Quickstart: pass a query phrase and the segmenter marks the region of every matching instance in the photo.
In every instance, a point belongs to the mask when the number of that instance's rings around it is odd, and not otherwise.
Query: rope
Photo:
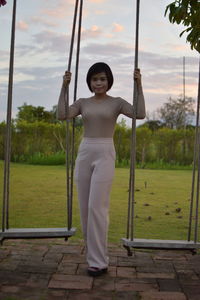
[[[16,13],[16,6],[17,2],[18,1],[14,0],[13,5],[12,23],[11,36],[10,56],[9,71],[9,77],[8,92],[8,96],[7,103],[8,101],[7,112],[6,134],[5,159],[4,168],[4,182],[3,203],[2,225],[2,231],[4,231],[9,228],[9,200],[10,180],[9,182],[10,176],[10,167],[11,145],[11,122],[12,102],[13,80],[14,58],[15,35]]]
[[[81,32],[82,18],[83,4],[83,0],[80,0],[79,20],[78,28],[77,43],[76,59],[75,74],[74,93],[74,97],[73,101],[74,103],[77,99],[77,94],[78,78],[79,62],[80,52]],[[74,147],[75,141],[75,119],[73,119],[72,124],[72,140],[71,145],[72,143],[71,154],[71,177],[70,198],[70,204],[69,208],[71,212],[70,219],[70,227],[71,229],[72,221],[72,212],[73,192],[73,186],[74,172],[75,152],[75,145]]]
[[[69,144],[70,138],[69,122],[67,119],[66,124],[66,185],[67,205],[67,215],[68,229],[72,228],[71,227],[70,222],[71,217],[70,206],[70,174],[70,159],[69,155],[70,151],[70,142]],[[78,10],[78,6],[79,0],[76,0],[74,12],[73,22],[71,38],[70,45],[69,57],[68,62],[68,71],[72,70],[71,69],[72,58],[73,52],[74,42],[76,25],[77,15]],[[69,105],[69,88],[68,85],[65,89],[65,105],[66,105],[65,109],[67,112],[67,109]]]
[[[191,194],[190,211],[189,218],[188,237],[188,241],[192,240],[191,239],[192,221],[193,212],[194,200],[195,178],[196,172],[196,166],[199,159],[199,156],[197,156],[199,152],[199,142],[200,144],[199,135],[199,119],[200,101],[200,59],[199,62],[199,77],[198,90],[197,109],[196,125],[195,130],[195,140],[194,149],[194,153],[193,157],[194,157],[193,161],[193,165],[192,182]],[[199,169],[198,167],[198,171],[199,173]]]
[[[127,232],[127,239],[128,237],[129,239],[131,235],[131,240],[133,240],[134,234],[134,215],[135,193],[134,195],[135,187],[135,166],[136,156],[135,152],[136,144],[136,117],[137,105],[138,97],[137,84],[135,80],[134,79],[134,83],[133,104],[133,111],[132,126],[131,147],[130,175],[129,182],[129,186],[128,207],[128,211]],[[135,44],[135,56],[134,69],[138,68],[138,57],[139,35],[139,16],[140,0],[137,0],[136,7],[136,23]]]
[[[72,125],[72,137],[70,141],[70,130],[69,126],[70,122],[71,121],[67,120],[66,125],[66,177],[67,199],[67,209],[68,225],[68,229],[71,229],[72,223],[72,212],[73,192],[73,188],[74,166],[74,143],[75,137],[74,139],[75,131],[75,122],[73,118]],[[82,18],[83,4],[83,0],[80,0],[79,17],[78,31],[77,38],[76,64],[75,71],[74,96],[74,102],[76,101],[77,93],[78,78],[79,56],[80,52],[81,30]],[[75,35],[76,23],[78,11],[79,0],[77,0],[75,6],[73,23],[71,41],[70,46],[70,50],[68,66],[68,71],[70,71],[71,67]],[[66,109],[69,105],[69,87],[67,87],[65,91],[66,95],[65,100],[66,98]],[[71,155],[71,160],[70,157],[70,153]]]
[[[200,179],[200,156],[199,158],[200,152],[200,138],[199,125],[198,127],[198,138],[197,136],[198,144],[197,154],[198,156],[198,170],[197,183],[196,200],[196,205],[195,222],[194,240],[195,244],[196,243],[198,239],[198,222],[199,218],[198,214],[199,210],[199,197]],[[200,60],[199,62],[199,75],[198,92],[198,104],[200,101]]]

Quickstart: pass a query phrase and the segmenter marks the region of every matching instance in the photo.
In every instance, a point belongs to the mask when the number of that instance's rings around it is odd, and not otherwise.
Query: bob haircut
[[[91,66],[89,70],[88,71],[86,79],[87,84],[90,91],[93,92],[91,88],[91,80],[92,76],[97,74],[100,73],[105,72],[108,82],[108,87],[107,92],[112,86],[114,81],[112,72],[110,68],[107,64],[102,62],[98,62]]]

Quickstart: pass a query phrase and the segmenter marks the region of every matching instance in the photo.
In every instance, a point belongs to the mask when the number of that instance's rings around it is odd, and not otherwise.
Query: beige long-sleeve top
[[[65,96],[64,87],[62,88],[58,104],[57,115],[58,119],[62,120],[66,119],[70,119],[75,117],[79,115],[82,115],[84,130],[84,137],[105,138],[113,138],[114,130],[117,118],[119,114],[123,114],[131,118],[133,117],[133,106],[125,100],[119,97],[113,97],[107,95],[105,99],[97,100],[91,97],[89,98],[82,98],[74,102],[73,104],[66,108]],[[139,110],[137,113],[136,117],[141,119],[145,117],[144,97],[142,91],[139,95],[138,104]]]

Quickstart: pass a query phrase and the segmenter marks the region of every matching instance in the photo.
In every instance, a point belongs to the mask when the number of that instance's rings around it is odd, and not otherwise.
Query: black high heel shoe
[[[108,272],[106,271],[109,269],[105,268],[101,269],[94,267],[89,267],[88,270],[87,269],[89,275],[95,277],[99,276]]]

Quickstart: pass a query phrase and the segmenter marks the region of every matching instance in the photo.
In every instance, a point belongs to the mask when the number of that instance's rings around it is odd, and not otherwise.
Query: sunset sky
[[[17,0],[17,7],[14,81],[13,102],[13,117],[15,117],[18,107],[24,103],[43,106],[49,110],[57,103],[62,79],[62,75],[67,67],[71,30],[75,0]],[[186,60],[186,95],[196,99],[197,95],[198,73],[198,52],[190,50],[190,45],[186,43],[184,34],[181,39],[179,35],[184,27],[170,24],[168,18],[164,17],[165,8],[172,0],[141,0],[140,19],[139,67],[141,68],[147,112],[152,113],[171,97],[176,97],[182,93],[183,89],[182,64],[184,55]],[[91,64],[100,61],[108,63],[113,71],[115,82],[109,95],[120,96],[132,103],[132,74],[134,59],[135,21],[135,13],[136,1],[122,0],[86,0],[84,4],[82,31],[78,93],[78,98],[90,96],[85,80],[86,73]],[[7,0],[7,5],[0,8],[0,121],[5,120],[6,116],[9,56],[12,8],[13,0]],[[71,85],[73,89],[73,80]]]

